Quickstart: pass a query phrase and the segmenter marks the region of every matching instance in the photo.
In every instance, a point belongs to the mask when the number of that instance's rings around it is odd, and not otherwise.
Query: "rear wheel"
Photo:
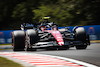
[[[84,28],[83,27],[80,27],[76,28],[74,33],[75,35],[75,39],[78,41],[86,42],[86,32]]]
[[[12,41],[13,51],[20,51],[24,50],[25,46],[25,35],[24,31],[14,31],[12,34]]]
[[[87,43],[87,39],[86,41],[87,37],[86,32],[84,28],[83,27],[79,27],[74,30],[75,38],[76,41],[81,41],[82,42],[81,45],[77,45],[76,48],[77,49],[86,49],[88,44]]]

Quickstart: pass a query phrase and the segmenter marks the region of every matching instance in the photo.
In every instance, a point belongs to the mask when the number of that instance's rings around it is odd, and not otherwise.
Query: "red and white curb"
[[[98,67],[98,66],[87,63],[80,61],[68,58],[56,56],[49,55],[37,54],[31,53],[17,52],[0,52],[0,56],[5,57],[9,59],[17,62],[21,64],[26,67],[30,67],[34,66],[39,67]]]

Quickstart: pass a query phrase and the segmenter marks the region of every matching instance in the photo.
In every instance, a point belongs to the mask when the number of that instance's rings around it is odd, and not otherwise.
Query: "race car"
[[[57,50],[62,49],[69,49],[71,47],[76,47],[76,49],[86,49],[88,45],[90,45],[89,35],[85,33],[87,32],[85,31],[84,27],[75,26],[72,31],[73,31],[72,33],[69,29],[71,28],[67,27],[63,28],[64,29],[59,29],[57,24],[54,22],[50,22],[47,20],[51,17],[44,17],[42,18],[43,20],[44,21],[37,23],[34,24],[26,23],[21,24],[21,30],[17,30],[13,31],[12,36],[12,41],[13,51],[23,51],[21,50],[30,51],[35,51],[40,48],[51,49]]]

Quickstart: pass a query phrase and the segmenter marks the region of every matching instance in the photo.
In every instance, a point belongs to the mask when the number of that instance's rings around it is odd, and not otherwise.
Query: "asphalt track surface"
[[[88,46],[86,50],[76,50],[76,48],[71,48],[68,50],[48,50],[48,51],[44,49],[39,49],[36,51],[29,51],[28,53],[32,53],[41,54],[51,55],[64,57],[78,60],[92,64],[96,65],[100,67],[100,43],[93,43],[89,46]],[[2,52],[14,52],[11,50],[2,50]],[[23,51],[22,52],[26,53],[28,52]],[[0,52],[1,52],[1,51],[0,50]]]

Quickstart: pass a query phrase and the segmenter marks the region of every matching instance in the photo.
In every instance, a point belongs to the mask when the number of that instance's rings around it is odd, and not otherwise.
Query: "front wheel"
[[[25,47],[26,45],[25,50],[28,51],[36,51],[36,49],[31,47],[34,45],[37,41],[38,43],[38,32],[32,29],[30,29],[26,31],[26,38]]]
[[[87,45],[77,45],[76,47],[77,51],[79,49],[86,49],[87,47]]]

